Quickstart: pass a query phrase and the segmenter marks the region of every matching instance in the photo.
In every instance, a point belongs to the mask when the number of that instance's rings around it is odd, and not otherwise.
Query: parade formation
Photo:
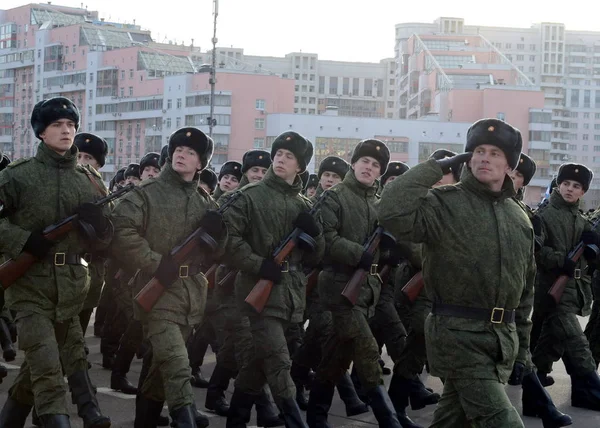
[[[258,427],[326,428],[336,389],[349,417],[372,412],[380,427],[418,428],[406,411],[434,407],[432,427],[524,427],[521,415],[506,393],[505,385],[522,385],[522,415],[540,418],[545,428],[563,427],[577,422],[557,409],[546,388],[556,382],[551,375],[554,363],[562,359],[571,381],[571,406],[600,412],[600,280],[595,273],[600,254],[600,211],[582,212],[579,205],[594,176],[584,164],[563,163],[546,199],[533,209],[522,202],[525,188],[536,172],[536,163],[524,153],[520,131],[502,120],[483,118],[469,127],[463,154],[440,149],[415,167],[391,160],[386,142],[366,137],[346,157],[328,156],[309,174],[314,145],[299,132],[287,131],[274,138],[270,151],[248,150],[239,161],[226,161],[218,172],[209,169],[214,141],[197,127],[176,129],[160,153],[149,153],[115,174],[107,189],[100,174],[109,150],[105,140],[91,133],[79,132],[79,108],[68,98],[57,97],[37,102],[31,114],[31,126],[39,141],[36,156],[12,161],[0,153],[0,344],[7,363],[21,353],[25,357],[0,413],[0,428],[22,428],[30,416],[37,427],[71,427],[67,400],[73,401],[85,428],[110,428],[111,416],[101,409],[90,375],[85,332],[89,325],[101,340],[102,368],[110,370],[110,389],[135,397],[134,427],[206,428],[211,423],[204,410],[225,418],[227,428],[246,427],[255,407]],[[440,392],[427,388],[420,377],[425,369],[444,384]],[[201,370],[209,345],[217,356],[211,376]],[[133,379],[129,369],[136,358],[143,361],[139,379]],[[196,403],[193,388],[207,388],[205,403]],[[383,346],[394,364],[390,369],[382,361]],[[577,317],[591,315],[584,332]],[[392,374],[388,389],[384,384],[385,373]],[[0,365],[0,383],[8,371]],[[232,384],[231,399],[224,393]]]

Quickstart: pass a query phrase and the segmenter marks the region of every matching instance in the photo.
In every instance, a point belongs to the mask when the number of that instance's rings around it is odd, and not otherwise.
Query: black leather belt
[[[197,275],[200,273],[204,272],[204,268],[203,270],[201,265],[181,265],[179,268],[179,277],[182,278],[188,278],[188,277]]]
[[[455,317],[479,320],[488,321],[494,324],[507,323],[515,323],[516,311],[502,308],[485,309],[439,303],[434,302],[432,306],[432,314],[436,315],[451,316]]]
[[[67,253],[52,253],[47,256],[46,260],[56,266],[73,265],[78,265],[87,266],[88,264],[83,254]]]
[[[349,275],[353,275],[358,268],[356,266],[352,266],[343,264],[334,264],[323,266],[323,270],[327,270],[332,271],[336,273],[341,273]],[[378,275],[378,264],[372,264],[370,272],[367,272],[371,275]]]

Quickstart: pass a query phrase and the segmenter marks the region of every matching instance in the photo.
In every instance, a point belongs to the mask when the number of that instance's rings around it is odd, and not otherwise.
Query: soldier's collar
[[[460,184],[467,189],[486,197],[495,200],[503,200],[514,197],[516,194],[512,180],[508,175],[506,175],[500,192],[494,192],[487,187],[487,186],[476,179],[469,167],[463,169]]]

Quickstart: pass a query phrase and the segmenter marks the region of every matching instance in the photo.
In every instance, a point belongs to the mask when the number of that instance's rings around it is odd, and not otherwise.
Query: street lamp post
[[[216,47],[217,41],[216,33],[217,29],[218,4],[218,0],[213,0],[213,15],[214,19],[213,28],[213,34],[212,43],[213,47],[212,52],[212,64],[211,68],[209,81],[211,89],[210,102],[209,127],[209,135],[212,139],[214,125],[216,124],[216,120],[214,118],[215,95],[216,75]]]

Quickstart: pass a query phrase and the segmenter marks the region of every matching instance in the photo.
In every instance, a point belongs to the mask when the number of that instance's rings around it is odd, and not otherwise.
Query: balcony
[[[546,150],[548,151],[551,150],[552,144],[551,142],[542,141],[538,141],[532,140],[534,141],[529,141],[529,149]]]
[[[563,99],[564,97],[564,93],[559,93],[559,94],[548,92],[544,92],[544,95],[546,99]]]

